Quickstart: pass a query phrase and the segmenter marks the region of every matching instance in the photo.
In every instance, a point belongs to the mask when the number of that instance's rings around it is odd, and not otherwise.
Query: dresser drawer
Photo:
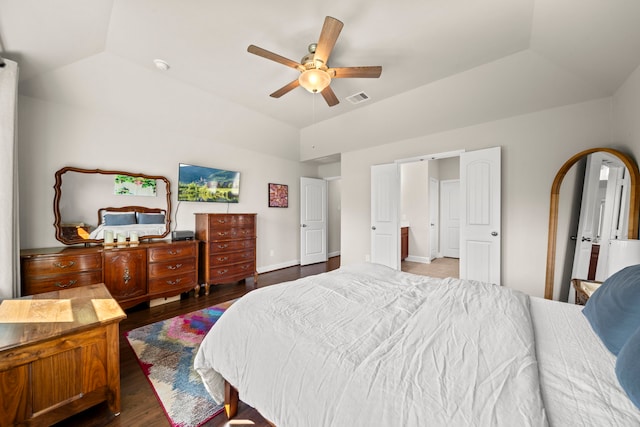
[[[197,283],[197,272],[194,270],[190,272],[185,272],[182,274],[165,277],[150,278],[149,283],[149,293],[152,294],[187,288],[195,287]]]
[[[195,271],[196,267],[196,261],[194,257],[186,259],[179,259],[165,262],[149,264],[149,278],[151,279],[159,277],[164,277],[188,272]]]
[[[196,246],[194,242],[190,244],[180,245],[171,245],[163,247],[153,248],[149,248],[148,253],[148,258],[149,262],[159,262],[181,258],[195,257],[196,253]]]
[[[24,262],[24,273],[27,277],[56,275],[61,274],[75,273],[90,270],[100,270],[102,267],[102,256],[99,252],[92,254],[88,254],[69,256],[57,256],[39,257],[35,259],[28,260]]]
[[[253,249],[255,246],[255,239],[243,239],[241,240],[227,241],[213,242],[209,244],[209,248],[210,254],[226,253],[232,251]]]
[[[216,241],[232,239],[238,239],[251,238],[255,237],[255,230],[253,227],[249,228],[233,227],[223,229],[213,230],[212,229],[210,237],[212,241]]]
[[[247,249],[246,251],[212,254],[210,257],[210,265],[214,267],[230,264],[232,264],[249,261],[253,261],[255,257],[255,253],[253,249]]]
[[[60,275],[51,277],[39,278],[30,277],[23,281],[24,286],[23,293],[25,295],[29,295],[53,291],[75,287],[79,287],[102,282],[102,270]]]
[[[254,228],[255,222],[255,215],[231,214],[224,215],[209,215],[209,222],[211,229],[215,230],[223,228],[239,227],[250,228]]]
[[[213,283],[224,283],[239,280],[247,277],[253,274],[255,270],[255,264],[252,259],[251,261],[244,263],[225,266],[214,267],[210,268],[210,278]]]

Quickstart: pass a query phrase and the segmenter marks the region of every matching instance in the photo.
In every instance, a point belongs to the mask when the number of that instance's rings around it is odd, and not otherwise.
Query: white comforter
[[[241,399],[279,427],[366,426],[545,426],[547,422],[540,391],[528,297],[522,293],[493,285],[452,279],[441,280],[399,272],[377,265],[367,264],[342,268],[332,272],[250,292],[230,307],[207,335],[196,356],[195,366],[215,400],[222,401],[224,397],[223,377],[237,388]]]

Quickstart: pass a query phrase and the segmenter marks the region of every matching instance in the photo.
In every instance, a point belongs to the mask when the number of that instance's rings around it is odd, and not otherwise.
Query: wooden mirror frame
[[[574,164],[590,154],[598,152],[603,152],[608,153],[616,157],[626,166],[630,176],[628,233],[626,238],[631,239],[638,239],[638,232],[640,209],[640,174],[637,163],[628,155],[617,150],[609,148],[593,148],[577,153],[564,163],[556,175],[551,188],[548,240],[546,275],[544,299],[553,299],[554,278],[556,254],[559,200],[561,185],[565,176]]]
[[[85,169],[74,167],[65,167],[55,172],[55,183],[54,187],[55,193],[53,205],[55,220],[54,219],[55,236],[57,240],[67,245],[79,244],[102,243],[104,239],[86,239],[80,238],[74,239],[70,239],[64,236],[61,224],[60,203],[62,195],[62,176],[67,172],[75,172],[87,174],[120,175],[125,175],[163,181],[166,186],[166,210],[165,219],[166,229],[164,234],[158,235],[147,235],[139,237],[142,240],[147,239],[162,238],[168,235],[170,230],[171,216],[171,199],[170,182],[166,177],[162,176],[148,175],[123,171],[106,170],[98,169]],[[148,208],[148,212],[158,211],[158,209]]]

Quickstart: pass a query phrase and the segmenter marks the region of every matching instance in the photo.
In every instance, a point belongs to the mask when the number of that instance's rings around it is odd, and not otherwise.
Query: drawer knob
[[[219,244],[218,247],[220,249],[224,249],[228,247],[228,245],[226,244]]]
[[[182,279],[177,279],[175,280],[167,280],[166,283],[170,285],[176,285],[180,283]]]
[[[219,270],[218,273],[217,271],[218,275],[222,275],[226,273],[227,273],[228,270],[226,269],[222,270]]]
[[[180,250],[168,250],[168,253],[171,255],[176,255],[180,253],[182,251]]]
[[[61,262],[55,262],[53,265],[58,268],[63,269],[71,267],[75,265],[75,261],[70,261],[66,264],[62,264]]]
[[[227,261],[228,259],[228,257],[224,256],[226,257],[218,257],[217,260],[221,262]]]
[[[171,270],[175,270],[180,268],[184,265],[182,264],[177,264],[175,265],[171,265],[167,266],[167,269]]]

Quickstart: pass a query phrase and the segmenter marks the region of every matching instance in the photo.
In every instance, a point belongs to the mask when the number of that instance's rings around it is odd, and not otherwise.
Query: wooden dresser
[[[101,246],[85,247],[65,247],[22,250],[21,255],[22,296],[104,282],[112,295],[124,309],[155,298],[171,297],[194,289],[198,296],[198,241],[157,241],[133,246],[106,248]]]
[[[196,238],[200,242],[200,282],[205,284],[205,293],[208,294],[210,285],[221,284],[239,281],[252,276],[257,284],[256,257],[256,214],[249,213],[220,214],[216,213],[196,213]]]
[[[0,305],[0,383],[1,387],[0,426],[28,425],[33,426],[48,426],[106,400],[112,414],[120,414],[120,385],[119,322],[126,317],[120,306],[111,296],[103,283],[66,289],[13,300],[4,300]]]

